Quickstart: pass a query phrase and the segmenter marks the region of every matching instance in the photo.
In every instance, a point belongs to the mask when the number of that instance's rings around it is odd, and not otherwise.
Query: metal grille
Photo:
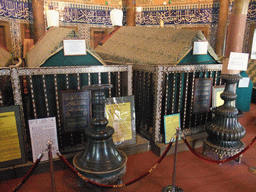
[[[203,125],[208,121],[211,120],[211,113],[193,114],[192,111],[192,105],[194,97],[194,82],[196,78],[213,78],[213,85],[220,85],[221,83],[219,78],[222,65],[218,64],[213,64],[211,65],[202,65],[170,66],[160,66],[152,67],[154,66],[137,65],[133,67],[134,73],[134,92],[136,104],[136,113],[137,131],[141,133],[145,137],[155,142],[162,142],[163,140],[164,129],[163,116],[171,114],[180,113],[181,117],[181,128],[184,129],[186,128],[191,129]]]

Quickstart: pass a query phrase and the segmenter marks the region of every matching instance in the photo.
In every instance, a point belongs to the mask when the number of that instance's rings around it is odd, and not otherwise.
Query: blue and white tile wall
[[[217,26],[219,10],[219,3],[213,4],[190,5],[178,6],[144,7],[141,12],[136,12],[136,26],[155,26],[159,24],[161,18],[164,22],[166,27],[170,27],[179,28],[185,26],[209,26],[210,30],[209,39],[211,45],[215,47],[217,32]],[[72,3],[51,1],[53,2],[48,2],[49,8],[60,10],[61,25],[72,26],[77,26],[81,37],[86,39],[89,43],[90,39],[90,27],[111,27],[110,12],[114,7],[108,6],[89,5]],[[21,56],[21,44],[20,23],[32,23],[32,9],[31,0],[19,0],[15,1],[9,0],[0,0],[0,20],[9,21],[11,29],[12,47],[14,56]],[[248,13],[244,45],[244,51],[246,51],[249,37],[249,27],[251,23],[255,22],[256,18],[256,2],[254,1],[250,3]]]
[[[17,57],[21,56],[21,47],[22,43],[21,40],[20,23],[29,23],[29,19],[30,21],[32,17],[31,10],[31,3],[29,4],[27,0],[21,1],[16,1],[0,0],[0,20],[4,21],[8,21],[10,24],[11,37],[12,43],[11,41],[12,47],[12,54]]]
[[[151,7],[143,8],[141,13],[137,13],[136,24],[141,25],[158,25],[159,23],[159,19],[162,19],[166,25],[181,24],[201,24],[214,23],[218,22],[218,20],[219,6],[208,5],[202,6],[204,8],[198,8],[198,5],[187,5],[185,6],[171,6],[155,7]]]
[[[150,26],[159,25],[160,19],[164,22],[165,26],[176,28],[180,28],[186,26],[209,26],[210,31],[209,38],[209,42],[214,48],[216,39],[215,39],[217,32],[217,26],[219,10],[219,4],[204,4],[199,6],[197,3],[193,5],[173,6],[151,7],[146,7],[142,9],[142,12],[138,12],[136,16],[136,25],[145,26]]]

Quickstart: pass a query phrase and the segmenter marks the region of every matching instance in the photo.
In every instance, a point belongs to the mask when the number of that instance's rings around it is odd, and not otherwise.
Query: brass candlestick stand
[[[114,131],[113,127],[105,126],[108,124],[108,120],[105,117],[105,100],[106,102],[105,90],[111,88],[113,85],[92,85],[90,86],[84,86],[85,89],[91,90],[92,116],[92,126],[86,129],[87,142],[85,151],[78,154],[73,158],[73,163],[76,169],[83,175],[89,179],[95,182],[102,184],[117,184],[121,182],[121,177],[126,173],[126,168],[127,156],[121,151],[117,150],[112,138]]]
[[[205,125],[205,129],[208,134],[204,142],[203,153],[208,149],[209,149],[218,155],[219,161],[224,157],[229,157],[234,155],[238,153],[244,149],[244,143],[240,140],[245,136],[246,132],[243,126],[239,123],[238,119],[243,113],[233,106],[232,102],[236,100],[237,96],[235,93],[237,83],[242,77],[238,74],[224,74],[219,77],[223,79],[225,85],[225,89],[221,96],[224,101],[223,105],[219,107],[213,108],[212,111],[215,115],[212,121]],[[239,161],[241,161],[241,157],[240,155]]]

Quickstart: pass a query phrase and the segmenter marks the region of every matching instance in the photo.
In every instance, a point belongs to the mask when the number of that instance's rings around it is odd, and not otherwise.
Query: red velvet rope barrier
[[[203,160],[208,162],[220,164],[221,163],[225,163],[235,159],[247,151],[256,141],[256,137],[254,137],[254,138],[248,146],[241,151],[235,155],[229,158],[221,160],[215,160],[207,158],[202,155],[198,153],[192,148],[188,142],[185,137],[182,137],[182,138],[184,141],[186,145],[193,154]]]
[[[27,180],[32,174],[33,172],[40,162],[44,154],[42,153],[37,159],[31,168],[23,178],[19,184],[17,185],[18,186],[11,191],[16,192],[19,188],[20,190],[20,188]]]
[[[170,149],[172,145],[173,141],[173,138],[162,155],[154,165],[147,171],[140,176],[134,179],[123,184],[113,185],[100,184],[93,181],[85,177],[80,173],[71,165],[68,162],[62,154],[58,152],[57,154],[59,157],[68,168],[80,178],[85,181],[91,184],[102,187],[107,188],[119,188],[127,186],[132,184],[138,181],[146,176],[154,170],[157,166],[164,158]]]

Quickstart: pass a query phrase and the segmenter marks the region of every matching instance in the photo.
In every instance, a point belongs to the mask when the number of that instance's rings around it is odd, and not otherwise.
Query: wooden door
[[[251,53],[251,51],[253,42],[254,32],[256,28],[256,23],[254,23],[250,25],[249,38],[248,42],[247,51],[250,55]]]
[[[21,40],[23,44],[24,40],[25,39],[33,39],[33,25],[24,23],[22,23],[20,24],[21,32]]]
[[[9,22],[5,21],[0,21],[0,42],[1,46],[5,47],[10,53],[12,50],[11,46],[11,42],[10,27]]]
[[[90,45],[93,49],[97,47],[103,38],[107,36],[108,35],[111,30],[112,32],[112,28],[91,28],[90,31]]]
[[[0,26],[0,43],[2,46],[7,48],[6,43],[6,39],[5,30],[4,26]]]

